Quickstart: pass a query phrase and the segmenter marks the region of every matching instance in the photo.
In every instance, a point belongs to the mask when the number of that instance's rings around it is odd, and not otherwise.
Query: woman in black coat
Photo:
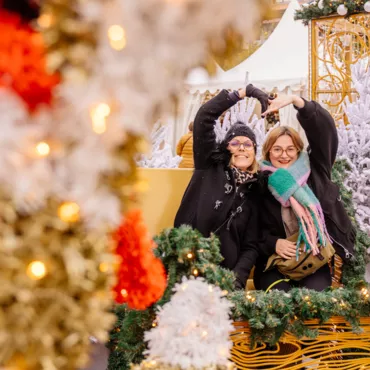
[[[215,122],[224,112],[245,97],[255,97],[262,103],[263,111],[267,109],[268,95],[250,85],[246,88],[230,93],[224,90],[200,108],[194,121],[193,147],[195,171],[184,195],[175,220],[175,227],[185,224],[189,225],[198,230],[207,238],[213,232],[219,237],[221,246],[221,253],[224,258],[222,266],[234,271],[236,275],[236,287],[241,289],[245,287],[246,281],[258,255],[257,245],[260,229],[258,222],[258,202],[254,194],[257,184],[256,138],[252,130],[245,123],[237,122],[229,130],[220,144],[216,143]]]
[[[275,111],[290,104],[294,105],[298,112],[297,117],[306,134],[309,144],[307,153],[303,151],[303,143],[298,134],[294,129],[284,126],[276,128],[270,133],[263,146],[264,161],[261,170],[268,169],[263,174],[265,178],[265,191],[262,199],[261,220],[264,236],[264,242],[260,249],[260,254],[257,261],[254,277],[254,283],[257,289],[265,290],[273,283],[285,278],[276,268],[264,272],[268,258],[275,253],[286,259],[296,258],[296,244],[285,239],[297,232],[304,234],[301,218],[297,217],[297,204],[294,199],[285,205],[281,195],[282,189],[286,189],[286,171],[284,176],[279,175],[279,182],[270,181],[271,176],[277,169],[282,168],[294,175],[298,173],[302,183],[306,183],[309,189],[305,188],[305,193],[310,198],[315,200],[315,208],[318,209],[316,223],[311,223],[312,226],[316,225],[313,235],[319,237],[310,244],[316,244],[321,238],[331,240],[337,254],[343,259],[344,263],[348,262],[354,255],[355,230],[342,204],[338,186],[331,181],[331,171],[336,158],[338,143],[337,131],[333,119],[330,114],[315,101],[307,101],[295,96],[282,96],[270,102],[269,108],[265,114]],[[321,291],[331,285],[331,275],[329,265],[325,265],[314,273],[293,284],[299,286]],[[281,281],[273,288],[288,291],[292,284]],[[292,189],[296,197],[298,187]],[[283,195],[288,197],[289,193]],[[309,225],[310,221],[304,224]]]

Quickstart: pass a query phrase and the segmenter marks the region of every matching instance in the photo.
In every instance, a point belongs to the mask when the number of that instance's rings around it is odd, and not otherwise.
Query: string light
[[[199,273],[197,269],[194,269],[193,271],[193,275],[196,276],[198,276]]]
[[[187,256],[188,259],[192,259],[193,258],[193,254],[192,253],[188,253]]]
[[[187,284],[182,284],[181,288],[184,292],[187,288]]]
[[[37,23],[39,26],[40,27],[45,29],[50,27],[53,23],[54,19],[52,15],[44,13],[45,14],[40,15],[38,19],[37,18]]]
[[[309,296],[305,296],[304,300],[305,299],[307,301],[309,301],[310,297]]]
[[[108,264],[103,262],[104,263],[100,263],[99,266],[99,270],[102,272],[107,272],[109,270],[109,266]]]
[[[36,146],[36,150],[37,154],[41,157],[43,157],[47,156],[50,152],[50,147],[47,143],[42,141],[43,142],[39,142]]]
[[[222,293],[223,297],[224,296],[228,295],[229,292],[227,290],[223,290]]]
[[[106,122],[107,117],[111,114],[111,110],[110,106],[106,103],[100,103],[98,104],[92,108],[90,113],[92,121],[92,128],[94,132],[98,134],[102,134],[106,131],[107,127]]]
[[[123,298],[127,298],[128,294],[127,290],[126,289],[122,289],[121,292],[120,292]]]
[[[152,324],[152,327],[156,327],[157,326],[157,322],[155,320]]]
[[[209,292],[213,293],[211,292],[213,292],[213,287],[210,285],[208,288]]]
[[[203,331],[202,334],[202,336],[203,338],[207,336],[208,335],[207,331]]]
[[[80,208],[77,203],[71,202],[66,202],[62,204],[61,204],[58,209],[58,215],[61,220],[72,223],[73,222],[77,222],[80,218]]]
[[[31,279],[35,280],[39,280],[45,277],[47,272],[45,264],[41,261],[34,261],[30,263],[27,268],[27,274]]]
[[[126,40],[126,36],[125,31],[122,26],[118,25],[113,25],[109,27],[108,32],[108,36],[111,47],[116,50],[121,50],[125,48],[127,42]]]
[[[369,293],[368,289],[364,288],[361,290],[362,295],[367,299],[369,298]]]

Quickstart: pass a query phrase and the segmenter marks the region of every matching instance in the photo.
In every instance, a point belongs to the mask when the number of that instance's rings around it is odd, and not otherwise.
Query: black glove
[[[234,289],[237,290],[244,290],[245,288],[245,284],[243,284],[237,277],[236,280],[234,282]]]
[[[246,86],[246,97],[250,97],[255,98],[259,101],[262,107],[262,112],[260,113],[264,113],[268,108],[268,102],[269,98],[268,94],[259,89],[255,87],[251,84],[250,84]]]

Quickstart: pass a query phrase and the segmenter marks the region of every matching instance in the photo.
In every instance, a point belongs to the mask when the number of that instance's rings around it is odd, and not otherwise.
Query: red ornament
[[[116,243],[116,253],[121,259],[117,273],[118,282],[114,289],[117,303],[127,303],[130,308],[135,309],[144,310],[159,300],[162,296],[166,288],[166,275],[164,267],[161,261],[153,255],[153,249],[156,245],[149,237],[148,232],[142,218],[142,213],[138,209],[128,212],[123,222],[114,235],[114,239]]]
[[[42,103],[50,105],[52,98],[52,90],[60,81],[59,76],[55,74],[51,75],[47,73],[46,69],[45,48],[41,34],[34,31],[26,24],[22,23],[21,17],[17,14],[0,9],[0,86],[10,88],[18,94],[24,101],[31,112],[35,110]]]

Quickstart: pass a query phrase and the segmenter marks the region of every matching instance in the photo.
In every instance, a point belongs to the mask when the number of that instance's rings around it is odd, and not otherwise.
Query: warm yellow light
[[[111,47],[116,50],[121,50],[125,48],[127,42],[126,41],[126,36],[125,31],[122,26],[118,25],[113,25],[109,27],[108,31],[108,35]]]
[[[113,25],[109,27],[108,32],[108,36],[110,40],[118,41],[124,37],[125,37],[125,31],[122,26],[118,25]]]
[[[206,337],[208,335],[207,331],[203,331],[202,333],[202,337]]]
[[[181,287],[184,292],[187,288],[187,284],[183,284]]]
[[[229,292],[227,290],[223,290],[222,293],[223,297],[224,296],[228,295]]]
[[[39,261],[34,261],[30,263],[27,268],[27,272],[28,276],[32,279],[37,280],[44,278],[46,274],[47,273],[45,264],[43,262]]]
[[[40,15],[38,19],[37,20],[37,24],[42,28],[46,28],[50,27],[53,23],[54,18],[53,17],[51,14],[47,14],[45,13],[41,15]]]
[[[99,103],[92,109],[90,113],[92,121],[92,127],[94,131],[98,134],[101,134],[105,132],[107,128],[106,125],[106,119],[109,115],[111,111],[111,110],[110,106],[106,103]]]
[[[80,218],[80,208],[77,203],[71,202],[65,202],[59,206],[58,213],[59,218],[66,222],[77,222]]]
[[[157,323],[155,321],[152,323],[152,327],[156,327],[157,325]]]
[[[213,287],[211,286],[208,287],[209,292],[213,292]]]
[[[112,48],[118,51],[122,50],[126,47],[127,41],[126,43],[126,38],[123,38],[123,39],[116,41],[114,41],[110,40],[110,44]]]
[[[129,295],[128,294],[127,290],[123,289],[122,288],[121,293],[122,297],[125,298]]]
[[[103,272],[107,272],[109,269],[109,265],[107,263],[103,262],[104,263],[100,263],[99,268],[100,271]]]
[[[193,271],[193,275],[196,276],[198,276],[199,272],[197,269],[194,269]]]
[[[192,253],[188,253],[187,256],[188,260],[189,259],[193,258],[193,254]]]
[[[95,108],[94,110],[96,114],[101,116],[106,117],[110,115],[111,110],[110,106],[106,103],[99,103]]]
[[[45,142],[39,142],[36,146],[36,151],[38,155],[44,157],[42,156],[47,156],[50,152],[50,146]]]
[[[309,300],[309,296],[305,296],[305,300],[308,301]]]
[[[107,127],[106,123],[106,119],[105,117],[96,115],[92,117],[92,127],[94,132],[98,134],[102,134],[106,131]]]

